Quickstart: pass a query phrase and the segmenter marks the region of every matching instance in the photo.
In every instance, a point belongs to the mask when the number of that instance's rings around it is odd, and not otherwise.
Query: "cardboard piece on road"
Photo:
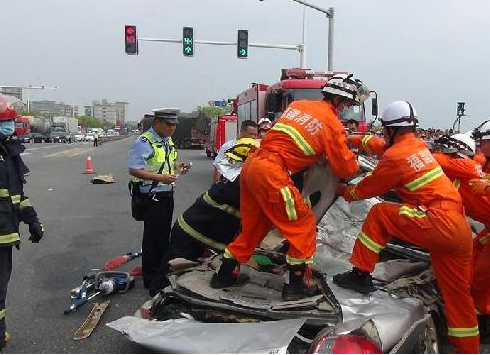
[[[90,336],[97,325],[101,317],[111,301],[107,301],[105,302],[95,304],[90,313],[84,322],[80,327],[74,334],[73,340],[79,340],[84,339]]]
[[[108,174],[99,175],[91,179],[91,183],[94,184],[108,184],[115,183],[115,180],[112,174],[110,173]]]

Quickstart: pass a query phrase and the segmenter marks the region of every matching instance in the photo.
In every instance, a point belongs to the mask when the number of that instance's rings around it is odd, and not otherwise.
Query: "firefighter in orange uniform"
[[[473,270],[472,291],[477,311],[480,328],[481,343],[490,343],[490,274],[488,271],[490,268],[490,244],[488,240],[490,236],[490,227],[488,223],[482,221],[485,225],[485,229],[476,236],[473,246],[474,263]],[[470,181],[470,186],[473,194],[480,196],[486,200],[490,200],[490,183],[488,179],[488,173],[490,173],[490,121],[486,121],[473,131],[472,137],[479,141],[480,149],[480,154],[475,155],[474,160],[481,165],[484,174],[483,178],[476,178]],[[489,214],[490,209],[482,205],[482,209],[485,209],[485,214]]]
[[[291,180],[291,174],[298,172],[326,157],[335,175],[340,178],[347,178],[356,174],[358,167],[355,155],[348,149],[344,128],[338,118],[338,113],[349,106],[361,104],[369,95],[369,91],[360,81],[347,74],[335,74],[323,88],[324,100],[315,101],[301,100],[292,102],[277,122],[262,140],[261,145],[245,162],[240,178],[240,210],[242,218],[242,231],[235,241],[227,246],[218,272],[214,274],[211,283],[213,289],[243,284],[246,280],[245,275],[239,275],[238,264],[247,262],[259,244],[274,225],[289,243],[289,249],[286,255],[287,269],[282,296],[284,300],[294,300],[314,294],[319,291],[308,284],[309,266],[312,262],[316,246],[316,225],[313,213]]]
[[[482,171],[487,174],[490,174],[490,120],[487,120],[478,127],[473,131],[473,138],[480,143],[480,148],[478,154],[475,155],[474,160],[482,166]]]
[[[347,139],[349,146],[356,149],[361,153],[370,156],[381,156],[385,151],[387,149],[386,142],[382,139],[378,137],[371,134],[352,134],[347,137]]]
[[[348,202],[382,195],[394,188],[404,203],[380,203],[373,206],[369,212],[356,241],[350,261],[354,266],[351,271],[334,276],[333,280],[337,285],[364,293],[368,293],[374,291],[371,275],[379,256],[391,236],[395,236],[400,239],[429,250],[433,269],[445,303],[448,328],[449,341],[456,347],[458,353],[479,353],[479,336],[475,308],[470,292],[470,270],[472,254],[471,230],[464,214],[461,198],[456,190],[428,149],[424,141],[415,137],[415,131],[418,120],[415,110],[410,103],[403,101],[395,101],[389,105],[383,113],[382,120],[388,147],[372,174],[366,177],[356,185],[350,186],[341,185],[338,190]]]

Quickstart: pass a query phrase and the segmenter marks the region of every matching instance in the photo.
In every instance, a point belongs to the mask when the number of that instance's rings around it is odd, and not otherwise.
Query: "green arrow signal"
[[[240,57],[241,55],[242,57],[247,55],[246,49],[242,49],[244,48],[240,49],[239,53]]]
[[[190,46],[186,46],[184,49],[185,52],[188,53],[192,52],[192,48]]]

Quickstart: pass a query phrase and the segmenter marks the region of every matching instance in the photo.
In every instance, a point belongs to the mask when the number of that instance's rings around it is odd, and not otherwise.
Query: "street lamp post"
[[[325,8],[325,9],[315,5],[302,0],[291,0],[293,1],[316,10],[325,14],[327,19],[329,20],[327,30],[327,70],[332,72],[333,62],[333,51],[334,13],[334,7]],[[302,68],[304,68],[305,60],[305,36],[304,38],[305,30],[305,13],[303,13],[303,38],[302,43],[299,47],[303,49],[300,52],[300,63]],[[263,1],[265,0],[258,0]]]
[[[42,90],[55,90],[61,88],[57,86],[52,87],[44,86],[45,85],[38,86],[34,86],[30,85],[26,87],[22,87],[22,89],[26,89],[27,91],[27,111],[30,112],[30,91],[31,89]]]

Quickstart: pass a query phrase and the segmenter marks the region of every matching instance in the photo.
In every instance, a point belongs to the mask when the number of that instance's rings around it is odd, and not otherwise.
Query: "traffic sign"
[[[222,100],[221,103],[221,105],[219,105],[223,108],[225,108],[227,106],[228,102],[226,100]]]

